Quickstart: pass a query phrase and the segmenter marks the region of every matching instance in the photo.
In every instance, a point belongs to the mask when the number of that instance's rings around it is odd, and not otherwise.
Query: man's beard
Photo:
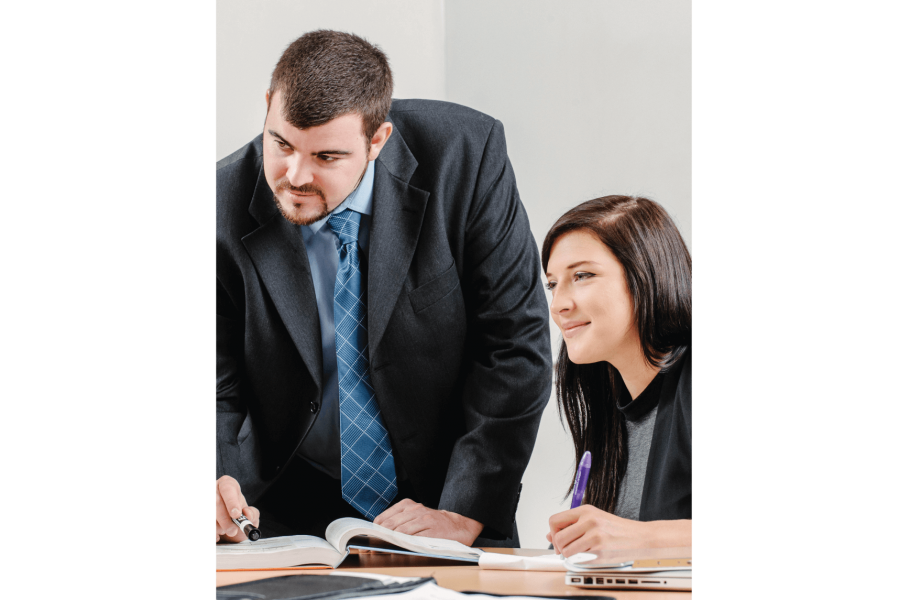
[[[297,225],[309,225],[329,215],[334,209],[329,210],[327,204],[324,193],[317,187],[311,184],[307,184],[297,187],[291,186],[286,180],[282,180],[276,183],[276,188],[273,198],[283,217],[290,222]],[[315,194],[318,198],[318,205],[313,208],[318,209],[310,216],[299,216],[288,212],[283,204],[284,200],[279,200],[279,193],[283,192],[283,196],[288,196],[286,202],[290,203],[290,207],[294,208],[293,204],[290,199],[290,191],[305,194]],[[316,200],[311,196],[305,198],[310,201]]]
[[[319,188],[311,184],[307,184],[297,187],[292,186],[286,178],[276,182],[276,187],[273,193],[273,199],[283,217],[288,221],[297,225],[309,225],[326,217],[330,214],[346,201],[346,197],[339,203],[329,210],[324,192]],[[298,193],[305,194],[316,194],[320,202],[317,210],[311,217],[302,217],[290,215],[279,200],[278,194],[283,191],[289,198],[291,190]],[[361,182],[367,170],[368,163],[366,163],[353,189],[354,192]]]

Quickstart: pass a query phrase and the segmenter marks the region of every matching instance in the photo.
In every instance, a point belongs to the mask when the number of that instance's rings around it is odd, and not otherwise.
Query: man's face
[[[265,123],[263,141],[265,175],[281,213],[289,221],[295,224],[308,225],[326,216],[339,206],[356,187],[364,175],[368,162],[376,158],[391,132],[391,123],[384,123],[377,131],[368,150],[360,114],[349,114],[338,117],[322,125],[301,130],[288,123],[283,117],[280,91],[276,91],[272,97]]]

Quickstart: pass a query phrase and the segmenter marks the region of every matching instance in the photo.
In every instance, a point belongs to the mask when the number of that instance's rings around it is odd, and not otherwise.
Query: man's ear
[[[391,122],[384,122],[378,128],[372,138],[368,155],[367,160],[371,161],[376,159],[391,135],[393,127]]]

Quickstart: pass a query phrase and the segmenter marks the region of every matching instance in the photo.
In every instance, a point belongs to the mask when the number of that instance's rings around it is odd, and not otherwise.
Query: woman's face
[[[624,269],[607,246],[601,242],[590,232],[581,230],[568,233],[556,240],[551,249],[547,270],[548,288],[552,293],[551,311],[553,320],[563,333],[569,359],[576,365],[606,361],[615,364],[617,356],[626,356],[628,351],[640,344],[634,321],[632,299],[627,286]]]

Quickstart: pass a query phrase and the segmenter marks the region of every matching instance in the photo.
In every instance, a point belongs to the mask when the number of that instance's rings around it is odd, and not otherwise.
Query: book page
[[[335,567],[342,562],[346,555],[339,552],[324,540],[315,536],[299,535],[268,538],[255,541],[246,540],[236,544],[216,544],[216,570],[243,569],[277,568],[319,564]]]
[[[393,531],[365,520],[352,518],[341,518],[331,523],[326,530],[326,538],[339,552],[345,552],[347,544],[351,538],[359,535],[377,538],[415,552],[451,557],[460,557],[472,559],[476,559],[481,555],[482,551],[452,540],[409,535]]]
[[[237,543],[225,543],[216,545],[216,554],[231,555],[264,554],[282,552],[297,548],[321,548],[333,553],[335,549],[323,539],[317,537],[304,535],[296,535],[261,539],[254,542],[247,540]]]

